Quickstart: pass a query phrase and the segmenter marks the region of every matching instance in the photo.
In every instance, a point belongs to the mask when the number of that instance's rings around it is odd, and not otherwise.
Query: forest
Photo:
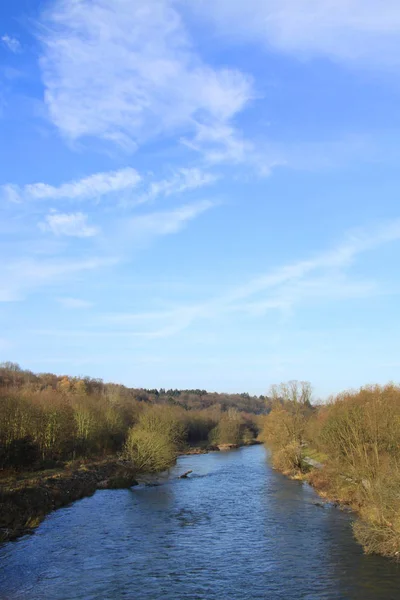
[[[192,445],[237,444],[252,440],[257,436],[259,417],[267,410],[264,398],[252,397],[247,394],[225,394],[209,393],[203,390],[155,390],[135,389],[86,377],[58,376],[50,373],[36,374],[21,368],[18,364],[9,362],[0,364],[0,469],[6,473],[10,470],[37,470],[61,466],[68,461],[119,455],[133,461],[139,470],[156,471],[170,466],[180,451]]]

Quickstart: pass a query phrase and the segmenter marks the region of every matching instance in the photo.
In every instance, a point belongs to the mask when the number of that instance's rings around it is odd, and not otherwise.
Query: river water
[[[0,599],[57,600],[94,599],[174,600],[195,599],[214,600],[276,599],[289,600],[379,600],[400,600],[400,567],[387,559],[364,555],[351,536],[351,516],[331,506],[322,507],[315,504],[319,499],[309,486],[286,478],[270,469],[263,446],[254,446],[233,451],[181,457],[167,479],[157,486],[141,485],[130,490],[103,491],[50,514],[34,534],[0,547]],[[188,479],[177,479],[178,474],[190,469],[194,472]]]

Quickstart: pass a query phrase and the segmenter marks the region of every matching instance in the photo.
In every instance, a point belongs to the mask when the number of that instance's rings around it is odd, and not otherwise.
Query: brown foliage
[[[293,444],[301,442],[302,454],[306,455],[310,448],[322,452],[326,456],[323,469],[312,471],[307,478],[323,495],[339,502],[349,504],[358,511],[361,519],[354,526],[355,535],[366,551],[400,557],[400,387],[393,384],[366,386],[357,391],[345,392],[314,410],[303,410],[300,403],[279,402],[265,420],[264,437],[274,450],[273,463],[283,471],[290,472],[289,466],[291,462],[294,470],[297,457]]]
[[[99,457],[120,452],[124,449],[128,434],[131,441],[139,436],[138,431],[146,431],[155,448],[166,435],[173,448],[173,455],[186,443],[198,443],[208,440],[209,434],[225,416],[233,411],[232,406],[248,404],[248,410],[259,410],[264,402],[244,394],[240,395],[208,394],[203,390],[190,390],[183,392],[176,390],[137,390],[110,383],[105,384],[99,379],[82,378],[44,374],[36,375],[29,371],[24,371],[14,363],[3,363],[0,367],[0,468],[38,469],[60,462],[85,457]],[[254,414],[246,414],[240,422],[240,428],[244,422],[251,428]]]

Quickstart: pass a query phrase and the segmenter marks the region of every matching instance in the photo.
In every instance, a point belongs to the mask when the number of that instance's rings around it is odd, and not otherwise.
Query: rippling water
[[[318,507],[316,494],[306,485],[286,479],[268,466],[264,449],[260,445],[236,451],[180,458],[167,481],[157,486],[138,486],[131,490],[103,491],[49,515],[34,535],[0,547],[0,598],[38,600],[109,599],[234,600],[255,599],[310,600],[335,599],[364,600],[400,600],[400,568],[390,561],[379,557],[366,557],[352,538],[350,516],[333,507]],[[178,480],[176,475],[190,469],[194,474],[188,479]]]

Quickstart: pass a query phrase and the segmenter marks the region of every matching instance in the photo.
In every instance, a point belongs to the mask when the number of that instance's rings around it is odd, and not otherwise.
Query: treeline
[[[375,553],[400,558],[400,387],[393,384],[362,387],[359,391],[344,392],[330,399],[327,404],[316,406],[311,405],[311,389],[308,383],[290,382],[272,388],[273,408],[264,421],[263,435],[267,444],[271,447],[273,464],[277,469],[292,475],[302,473],[319,492],[328,498],[349,505],[358,511],[361,518],[354,523],[354,534],[367,553]],[[319,467],[310,469],[310,463]]]
[[[149,400],[155,402],[168,403],[182,406],[187,409],[202,409],[217,405],[224,411],[230,408],[234,408],[240,411],[263,415],[268,407],[268,398],[262,395],[258,396],[252,396],[248,393],[232,394],[216,393],[198,389],[186,390],[171,389],[167,390],[162,388],[159,390],[155,389],[151,390],[140,390],[141,394]]]
[[[247,393],[235,394],[217,393],[199,389],[184,390],[172,389],[167,390],[163,388],[159,389],[129,388],[121,384],[109,383],[104,383],[102,379],[86,377],[77,377],[60,376],[50,373],[36,374],[29,370],[23,370],[18,364],[10,362],[0,363],[0,388],[13,389],[19,389],[23,388],[37,391],[67,389],[71,390],[77,386],[88,395],[113,395],[127,400],[131,399],[156,404],[169,404],[181,406],[188,410],[200,410],[218,405],[223,412],[231,408],[235,408],[240,411],[258,414],[263,414],[268,406],[268,400],[263,396],[252,396]]]
[[[134,461],[138,468],[149,471],[164,468],[172,463],[178,452],[188,445],[229,443],[238,444],[257,436],[257,415],[265,405],[250,398],[249,407],[244,397],[239,395],[209,394],[201,390],[182,391],[173,395],[164,391],[147,391],[103,382],[97,379],[37,374],[22,369],[15,363],[3,363],[0,367],[0,469],[41,469],[77,459],[120,454]]]

